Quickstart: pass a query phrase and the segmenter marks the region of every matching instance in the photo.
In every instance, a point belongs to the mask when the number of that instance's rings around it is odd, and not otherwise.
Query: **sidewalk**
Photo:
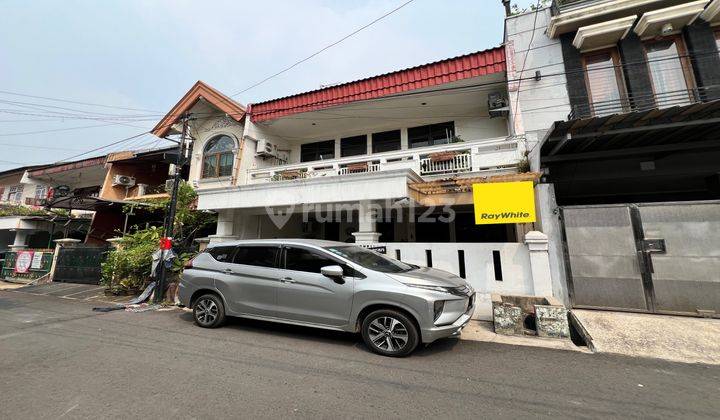
[[[572,310],[572,314],[580,323],[589,346],[594,352],[620,354],[635,357],[646,357],[688,363],[720,364],[720,319],[711,319],[675,316],[605,311],[581,310]]]
[[[16,292],[26,293],[36,295],[43,295],[59,297],[66,299],[110,303],[123,303],[131,300],[134,296],[121,296],[105,295],[105,286],[70,283],[51,283],[29,286],[20,284],[16,285],[12,283],[3,283],[19,287],[10,287],[4,290],[13,290]]]
[[[0,290],[11,290],[19,288],[26,286],[26,284],[10,282],[0,280]]]
[[[498,334],[494,333],[493,323],[489,321],[481,321],[473,320],[463,329],[459,339],[465,340],[513,345],[545,348],[590,353],[591,351],[585,347],[578,347],[569,339],[556,339],[527,336],[514,336]]]

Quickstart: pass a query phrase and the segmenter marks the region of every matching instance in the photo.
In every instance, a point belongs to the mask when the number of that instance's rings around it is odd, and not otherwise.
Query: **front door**
[[[330,255],[320,251],[308,248],[288,246],[283,249],[285,269],[280,270],[281,285],[278,289],[277,301],[278,316],[284,319],[339,327],[348,323],[352,305],[354,278],[346,275],[343,279],[331,279],[319,273],[322,267],[333,265],[343,265],[340,261]]]

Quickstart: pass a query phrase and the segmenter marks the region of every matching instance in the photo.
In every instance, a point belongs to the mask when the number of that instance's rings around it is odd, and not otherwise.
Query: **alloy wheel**
[[[370,323],[368,333],[370,340],[374,346],[384,351],[395,352],[402,350],[407,345],[409,338],[407,327],[399,320],[390,316],[383,316],[375,319]]]
[[[197,303],[195,311],[195,316],[198,322],[204,325],[209,325],[213,323],[217,318],[219,313],[218,308],[215,302],[208,298],[204,298]]]

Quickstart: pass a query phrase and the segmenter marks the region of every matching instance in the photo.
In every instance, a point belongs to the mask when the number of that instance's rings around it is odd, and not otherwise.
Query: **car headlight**
[[[405,283],[406,286],[417,288],[434,291],[445,293],[451,293],[451,288],[442,286],[425,285],[417,284]]]

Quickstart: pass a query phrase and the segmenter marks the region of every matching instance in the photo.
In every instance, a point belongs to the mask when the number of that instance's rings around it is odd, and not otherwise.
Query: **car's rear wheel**
[[[193,314],[195,322],[198,326],[206,328],[215,328],[221,326],[225,319],[225,310],[222,300],[217,295],[211,294],[205,294],[196,299],[193,304]]]
[[[408,355],[417,347],[419,340],[419,333],[413,321],[405,314],[399,311],[390,309],[384,309],[372,312],[364,318],[361,328],[361,333],[364,341],[371,351],[382,355],[394,357],[400,357]]]

